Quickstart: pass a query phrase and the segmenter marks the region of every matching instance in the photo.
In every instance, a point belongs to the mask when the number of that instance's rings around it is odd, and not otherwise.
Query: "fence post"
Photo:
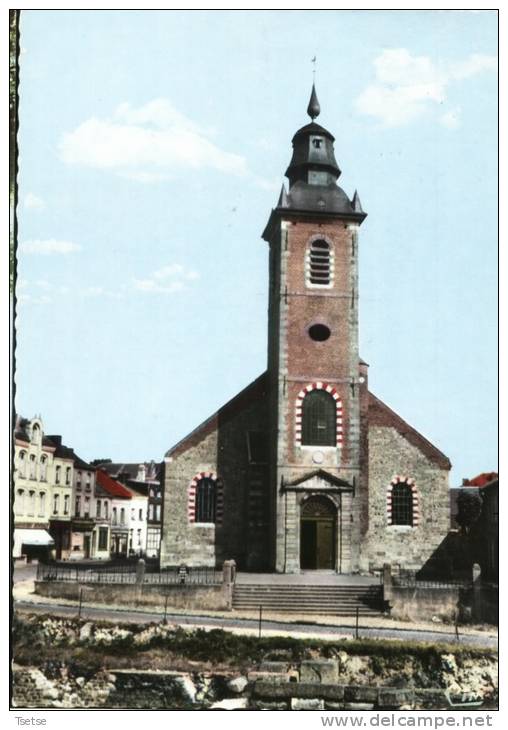
[[[226,560],[223,564],[223,575],[222,586],[223,600],[226,610],[232,610],[233,606],[233,593],[236,574],[236,564],[234,560]]]
[[[472,568],[472,581],[473,595],[472,610],[473,618],[478,621],[482,621],[482,587],[481,568],[479,564],[475,563]]]
[[[386,609],[390,610],[390,605],[393,595],[392,587],[393,585],[392,577],[391,564],[385,563],[383,566],[383,571],[382,575],[383,581],[383,604]]]

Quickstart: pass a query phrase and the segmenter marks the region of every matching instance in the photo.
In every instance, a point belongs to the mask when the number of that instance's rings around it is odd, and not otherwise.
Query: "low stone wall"
[[[82,589],[83,606],[87,603],[97,603],[114,605],[149,606],[164,608],[167,599],[167,608],[192,609],[231,610],[231,587],[227,585],[161,585],[145,584],[141,585],[129,584],[119,585],[111,584],[83,583],[60,581],[35,581],[35,594],[54,598],[61,598],[78,601]]]
[[[13,671],[13,706],[17,708],[183,709],[203,710],[212,709],[237,710],[388,710],[449,709],[451,698],[463,702],[484,700],[483,693],[459,690],[453,698],[449,688],[425,688],[357,685],[337,683],[337,663],[332,660],[304,661],[295,669],[282,662],[267,662],[243,675],[196,672],[156,671],[123,669],[98,672],[91,677],[73,676],[63,666],[58,676],[47,677],[40,669],[29,667],[15,667]],[[494,697],[490,696],[489,707]]]
[[[388,591],[385,585],[384,599],[389,604],[391,618],[413,621],[430,621],[436,618],[445,621],[453,622],[458,612],[464,604],[464,590],[459,587],[441,587],[437,588],[425,587],[409,587],[391,586]]]

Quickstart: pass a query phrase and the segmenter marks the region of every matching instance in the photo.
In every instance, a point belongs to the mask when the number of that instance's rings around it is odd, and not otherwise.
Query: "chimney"
[[[138,473],[136,479],[138,481],[142,481],[142,482],[146,481],[146,467],[144,463],[143,463],[139,465],[138,469]]]

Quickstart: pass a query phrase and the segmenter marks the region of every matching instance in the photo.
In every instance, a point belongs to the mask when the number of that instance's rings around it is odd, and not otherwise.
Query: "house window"
[[[154,518],[154,506],[153,504],[149,504],[148,507],[148,521],[152,521]]]
[[[135,520],[135,508],[131,508],[131,520]]]
[[[47,476],[47,457],[43,454],[40,459],[40,478],[42,481],[46,481]]]
[[[78,496],[77,495],[75,502],[75,513],[78,518],[81,516],[81,498]]]
[[[125,525],[125,508],[121,508],[120,511],[120,523],[121,525]]]
[[[26,452],[24,451],[20,451],[19,453],[18,460],[19,477],[24,478],[26,477]]]
[[[44,492],[40,492],[39,495],[39,516],[45,517],[46,503],[46,493]]]
[[[307,284],[313,286],[330,286],[332,282],[332,278],[333,266],[332,267],[333,256],[329,244],[325,241],[320,239],[312,242],[307,252],[306,268],[307,274]]]
[[[85,488],[88,493],[91,489],[91,473],[89,472],[87,472],[86,479],[86,484]]]
[[[104,504],[104,518],[107,519],[108,519],[109,507],[109,503],[105,499]]]
[[[141,533],[142,533],[141,529],[138,529],[137,532],[137,546],[140,547],[141,547],[142,543],[141,538]]]
[[[61,466],[57,465],[55,471],[55,482],[56,484],[60,484],[61,472]]]
[[[35,512],[35,491],[30,491],[29,494],[28,511],[29,516],[33,516]]]
[[[393,486],[391,492],[391,525],[402,525],[413,526],[413,492],[411,486],[406,483],[398,483]]]
[[[159,504],[155,506],[155,520],[158,522],[162,521],[161,520],[161,505]]]
[[[59,510],[59,495],[57,494],[55,494],[53,498],[53,515],[58,514]]]
[[[64,515],[68,515],[69,513],[69,509],[70,499],[69,495],[65,495],[64,498]]]
[[[97,500],[96,505],[96,516],[97,518],[101,518],[101,500]]]
[[[19,515],[24,514],[25,508],[24,499],[25,501],[25,493],[23,489],[17,489],[17,496],[15,506],[15,512]]]
[[[336,403],[332,395],[325,390],[320,389],[316,389],[307,393],[303,401],[302,412],[302,445],[325,446],[336,446],[337,441],[336,426]]]
[[[30,479],[36,479],[36,457],[33,453],[31,456],[30,454]]]
[[[158,551],[160,546],[160,534],[158,531],[150,530],[147,536],[147,551]]]
[[[142,521],[143,519],[143,511],[141,507],[139,510],[139,520]]]
[[[196,489],[196,504],[195,521],[199,523],[215,523],[216,519],[217,484],[215,480],[206,476],[198,481]]]
[[[87,518],[90,516],[90,499],[89,497],[85,497],[84,508],[84,517]]]
[[[68,485],[70,485],[71,481],[71,467],[67,467],[66,470],[65,484]]]
[[[81,484],[82,472],[78,470],[77,475],[76,484],[76,488],[77,490],[81,490]]]
[[[114,507],[112,509],[112,524],[116,526],[117,524],[117,509],[118,508]]]
[[[99,530],[98,546],[98,550],[103,551],[107,550],[108,546],[108,527],[100,527]]]

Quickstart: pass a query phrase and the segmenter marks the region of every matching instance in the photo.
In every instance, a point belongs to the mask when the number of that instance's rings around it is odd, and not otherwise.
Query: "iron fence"
[[[37,581],[56,581],[105,584],[138,584],[137,562],[121,563],[89,564],[83,563],[79,564],[59,563],[47,563],[39,562],[37,569]],[[142,583],[146,585],[218,585],[222,583],[222,571],[209,567],[197,567],[177,566],[160,569],[155,566],[145,566]]]
[[[464,577],[451,577],[427,576],[420,574],[416,571],[404,570],[400,570],[399,573],[392,576],[392,582],[394,586],[401,587],[405,587],[439,589],[460,588],[467,589],[472,586],[472,580]]]

